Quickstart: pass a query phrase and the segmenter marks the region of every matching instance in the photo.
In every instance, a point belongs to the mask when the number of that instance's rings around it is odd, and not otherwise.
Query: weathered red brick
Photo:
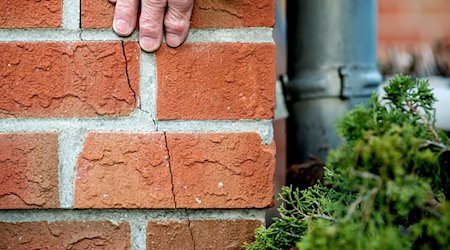
[[[88,133],[82,153],[78,158],[75,191],[75,208],[174,208],[174,203],[167,150],[165,142],[164,133]]]
[[[262,144],[259,135],[255,133],[230,133],[226,134],[212,133],[167,133],[167,137],[176,201],[178,208],[260,208],[270,206],[273,200],[273,178],[275,166],[275,144],[267,145]]]
[[[18,0],[2,0],[0,3],[0,28],[55,28],[61,26],[62,0],[44,0],[40,1]]]
[[[40,222],[4,223],[0,223],[0,249],[130,249],[130,227],[128,223],[124,222],[117,224],[105,221],[91,221],[89,222],[56,222],[54,223]]]
[[[199,250],[206,249],[242,249],[243,243],[253,241],[254,230],[262,224],[261,221],[255,220],[185,220],[181,221],[149,221],[147,228],[147,249],[195,249]]]
[[[58,180],[58,147],[57,134],[53,133],[17,133],[13,134],[0,134],[0,209],[51,208],[55,208],[59,206]]]
[[[211,0],[195,0],[191,22],[191,28],[227,28],[250,27],[272,27],[274,23],[274,0],[229,0],[225,1]],[[114,14],[114,5],[105,0],[82,0],[81,5],[81,18],[82,28],[108,28],[112,27],[112,22]]]
[[[174,249],[172,250],[183,249],[194,249],[194,243],[191,236],[189,228],[189,221],[150,221],[147,226],[147,249],[163,249],[167,250]]]
[[[214,120],[221,119],[271,119],[273,115],[275,72],[274,62],[275,58],[274,44],[206,43],[198,44],[188,44],[176,49],[163,46],[156,52],[158,86],[157,95],[157,117],[161,120],[186,119],[210,119]]]
[[[274,145],[263,145],[257,133],[166,133],[156,132],[154,133],[89,133],[83,150],[78,159],[75,186],[75,208],[174,208],[176,202],[177,208],[261,208],[272,205],[273,187],[272,183],[275,161],[275,152]]]
[[[272,27],[274,23],[274,0],[230,0],[226,1],[216,0],[195,0],[195,3],[191,20],[191,26],[195,28],[227,28],[250,27]]]
[[[113,20],[115,6],[107,0],[81,0],[81,28],[111,28]]]
[[[0,43],[0,106],[0,118],[5,117],[73,117],[112,116],[124,116],[130,114],[137,105],[139,76],[139,48],[137,42],[127,42],[123,43],[119,42],[75,42],[71,43],[57,42],[31,43]]]

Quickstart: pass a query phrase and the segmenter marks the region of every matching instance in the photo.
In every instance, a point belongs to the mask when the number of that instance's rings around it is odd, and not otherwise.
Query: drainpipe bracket
[[[357,97],[370,97],[372,92],[376,91],[383,78],[376,67],[350,66],[344,65],[339,67],[327,68],[305,69],[297,73],[295,78],[290,80],[285,83],[286,99],[293,102],[307,99],[330,98],[337,98],[345,100]]]

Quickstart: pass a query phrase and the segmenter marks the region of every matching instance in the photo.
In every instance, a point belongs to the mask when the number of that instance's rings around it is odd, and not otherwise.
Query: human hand
[[[136,27],[139,2],[141,2],[141,11],[139,21],[139,42],[142,49],[148,52],[156,51],[160,47],[162,40],[164,29],[167,46],[176,47],[182,44],[187,37],[190,24],[190,20],[194,3],[194,0],[108,0],[116,4],[113,25],[114,31],[120,36],[128,36],[133,32]]]

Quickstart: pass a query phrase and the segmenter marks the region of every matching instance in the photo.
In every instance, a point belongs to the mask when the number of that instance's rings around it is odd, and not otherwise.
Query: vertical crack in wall
[[[79,26],[80,32],[82,29],[82,0],[80,0],[79,3]],[[80,39],[81,37],[81,32],[80,33]]]
[[[125,61],[125,70],[127,81],[128,86],[130,89],[132,91],[134,100],[137,107],[138,108],[139,108],[139,104],[137,103],[138,99],[137,101],[135,90],[132,87],[130,83],[130,81],[128,69],[128,59],[126,55],[126,51],[124,42],[122,39],[121,43],[123,56]]]
[[[167,156],[169,171],[170,172],[171,184],[173,198],[174,204],[175,209],[179,208],[178,207],[176,200],[176,198],[174,188],[174,181],[172,169],[170,152],[167,139],[167,133],[165,132],[163,132],[164,136],[164,139],[167,152]],[[196,246],[192,230],[190,218],[186,209],[184,209],[184,211],[186,218],[188,222],[188,228],[191,238],[193,245],[193,249],[195,250],[196,248]]]
[[[190,233],[191,239],[193,243],[193,250],[197,249],[196,248],[196,246],[192,230],[191,225],[190,217],[189,216],[186,209],[184,209],[184,212],[186,216],[188,223],[188,228]]]
[[[152,115],[151,117],[151,121],[152,120],[154,127],[155,125],[155,130],[158,131],[159,129],[158,124],[155,118],[154,119]]]
[[[169,149],[168,145],[166,132],[164,132],[164,136],[165,144],[167,152],[167,156],[169,171],[170,172],[171,186],[173,198],[175,210],[177,208],[176,197],[175,198],[174,185],[173,176],[171,162],[171,158]]]

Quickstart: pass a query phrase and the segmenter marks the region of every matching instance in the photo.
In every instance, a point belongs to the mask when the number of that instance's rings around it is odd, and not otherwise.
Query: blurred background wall
[[[429,78],[435,94],[439,100],[437,107],[438,126],[449,131],[450,128],[450,88],[450,0],[378,0],[377,39],[378,46],[377,50],[378,64],[386,80],[391,75],[397,73],[411,74],[416,76]],[[278,90],[276,114],[274,125],[275,138],[277,145],[277,169],[275,179],[276,192],[280,190],[281,186],[286,184],[286,175],[289,168],[286,164],[286,136],[286,115],[282,97]],[[277,44],[277,78],[282,79],[287,70],[287,62],[286,57],[287,53],[286,18],[286,0],[276,0],[276,24],[274,30],[274,39]],[[268,223],[272,222],[270,218],[276,214],[276,208],[268,210],[266,218]],[[278,86],[280,89],[280,81]]]

